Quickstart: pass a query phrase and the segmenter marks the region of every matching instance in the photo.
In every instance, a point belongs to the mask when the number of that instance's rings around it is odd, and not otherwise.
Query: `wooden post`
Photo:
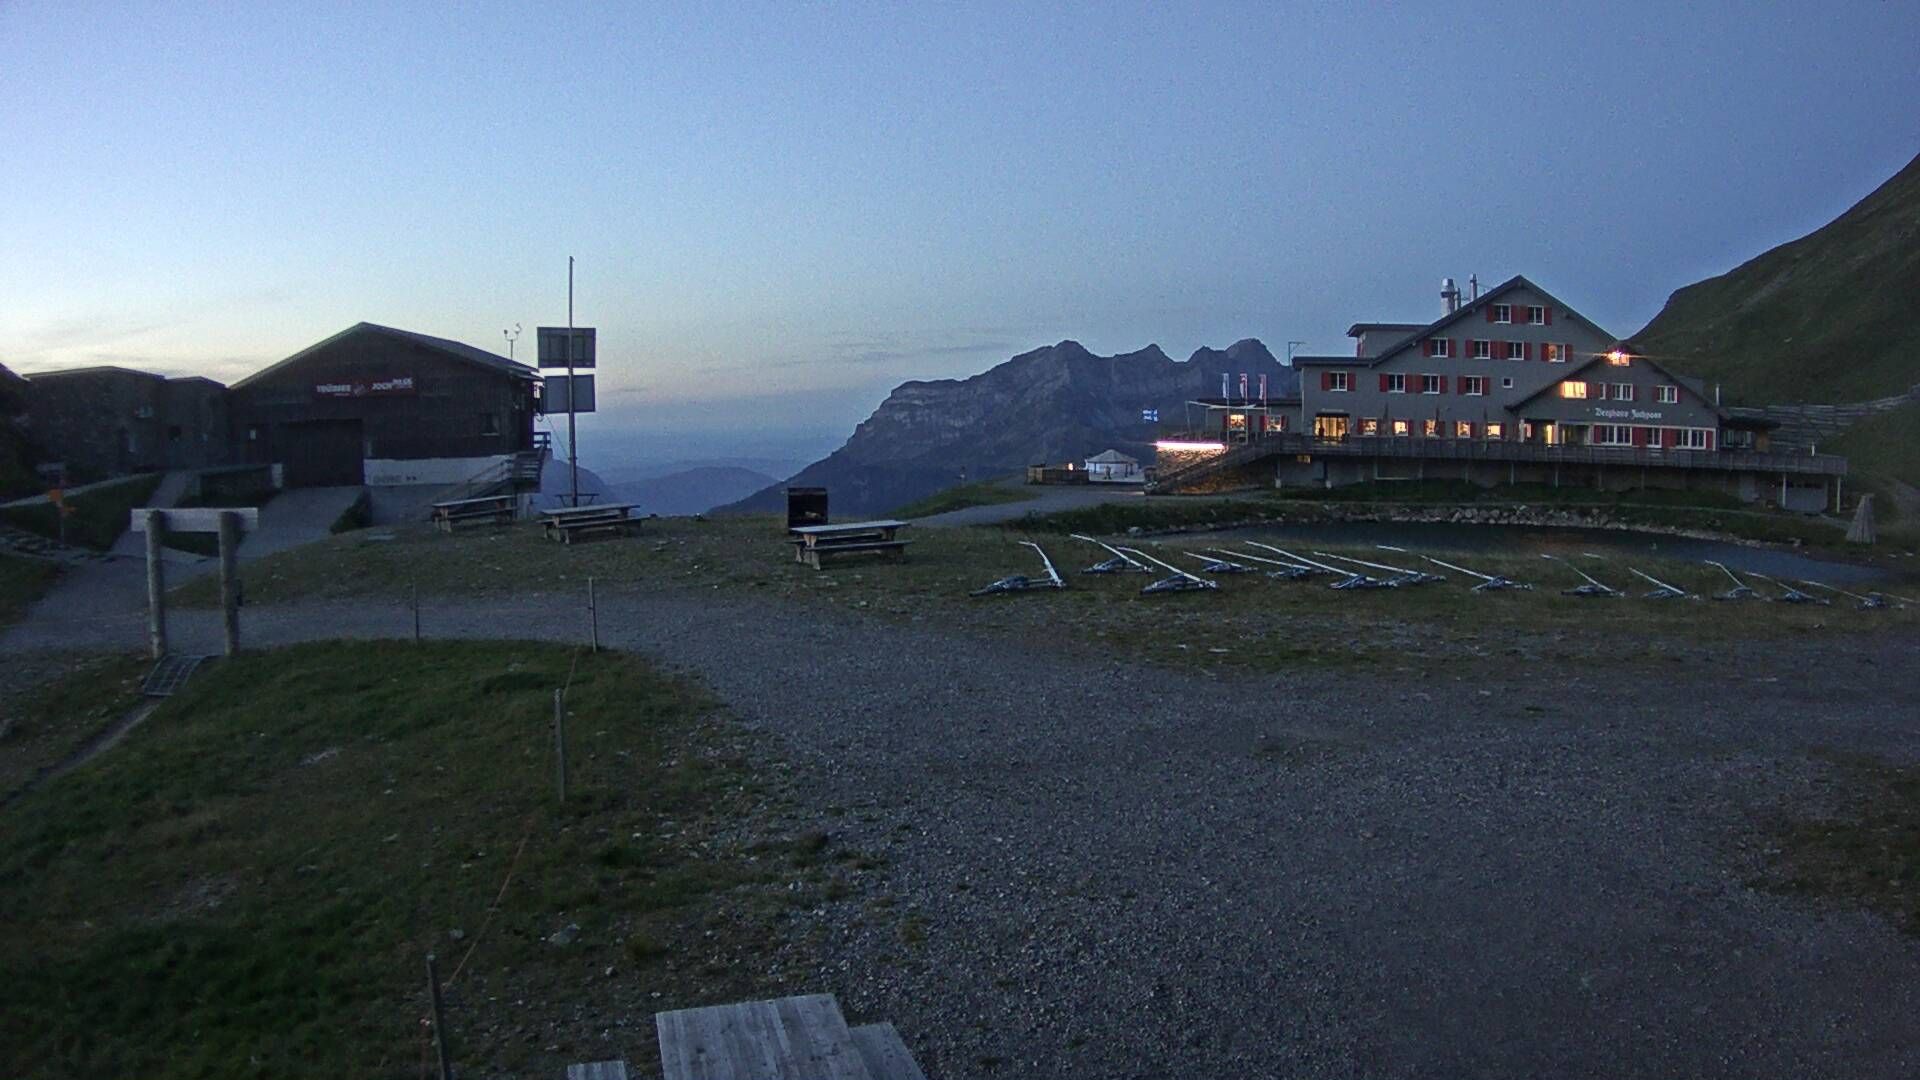
[[[223,617],[225,656],[234,657],[240,649],[239,592],[240,585],[237,568],[237,549],[240,541],[241,515],[230,511],[221,513],[218,520],[219,587]]]
[[[564,803],[566,799],[567,785],[566,747],[564,735],[564,716],[563,691],[557,688],[554,693],[554,729],[556,764],[556,785],[558,801]]]
[[[452,1080],[452,1073],[450,1068],[448,1046],[444,1031],[443,1003],[435,956],[430,953],[427,957],[427,967],[431,1005],[431,1020],[434,1044],[438,1062],[438,1075],[441,1080]]]
[[[590,575],[587,579],[588,610],[590,629],[590,651],[596,653],[599,645],[597,623],[597,609],[595,585],[595,579]]]
[[[417,580],[410,582],[411,604],[413,627],[413,640],[417,644],[421,641],[420,613]]]
[[[165,515],[163,511],[148,509],[144,515],[149,611],[149,640],[152,659],[159,660],[166,655],[168,646],[166,628],[164,565],[162,559],[165,522]]]

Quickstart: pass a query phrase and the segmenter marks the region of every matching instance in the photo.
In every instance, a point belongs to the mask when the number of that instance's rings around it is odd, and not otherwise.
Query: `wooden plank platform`
[[[890,1021],[851,1028],[851,1034],[855,1048],[873,1080],[926,1080],[926,1076],[912,1057],[894,1025]]]
[[[665,1080],[876,1080],[866,1066],[833,996],[822,994],[658,1013],[656,1017]]]

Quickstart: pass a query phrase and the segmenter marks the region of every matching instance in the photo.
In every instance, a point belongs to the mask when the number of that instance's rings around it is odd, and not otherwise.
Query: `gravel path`
[[[1831,801],[1833,777],[1815,750],[1831,747],[1914,761],[1920,640],[1754,646],[1729,653],[1724,675],[1684,665],[1668,676],[1554,669],[1492,678],[1413,668],[1360,682],[1335,674],[1274,678],[1168,673],[918,626],[716,596],[634,593],[602,596],[602,637],[697,674],[749,724],[776,733],[799,770],[801,802],[839,846],[883,858],[892,907],[877,915],[869,895],[827,906],[819,988],[839,994],[851,1018],[893,1020],[932,1077],[1692,1076],[1905,1077],[1920,1075],[1920,945],[1869,914],[1753,891],[1755,815],[1778,807]],[[579,639],[584,627],[577,598],[432,604],[423,619],[428,635]],[[405,606],[334,603],[245,612],[250,644],[411,633]],[[140,640],[140,625],[36,618],[0,639],[0,652]],[[182,647],[212,649],[219,633],[211,613],[190,612],[173,626]],[[644,1017],[632,1017],[629,1061],[657,1061]]]

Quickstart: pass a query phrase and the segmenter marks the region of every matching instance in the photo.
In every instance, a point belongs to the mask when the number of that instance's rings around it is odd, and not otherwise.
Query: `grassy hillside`
[[[1656,318],[1633,339],[1637,348],[1685,373],[1722,383],[1735,399],[1747,403],[1788,402],[1841,403],[1897,394],[1920,382],[1920,156],[1836,220],[1805,237],[1773,249],[1723,275],[1679,289]]]
[[[68,498],[73,511],[64,524],[64,540],[68,543],[100,550],[108,550],[128,527],[132,509],[145,505],[161,481],[161,474],[153,473],[130,477]],[[42,503],[0,511],[0,522],[50,538],[62,539],[63,530],[59,513],[50,503]]]
[[[1824,449],[1848,457],[1851,469],[1849,484],[1855,491],[1876,493],[1876,520],[1882,523],[1898,522],[1905,526],[1920,525],[1920,510],[1916,510],[1912,488],[1920,487],[1920,401],[1864,420],[1827,445]]]
[[[569,1050],[594,1042],[613,1011],[643,1020],[653,1009],[780,992],[776,979],[741,958],[770,950],[776,910],[817,900],[789,847],[747,852],[736,831],[761,805],[733,736],[698,691],[622,654],[577,655],[549,644],[491,643],[413,645],[326,643],[225,661],[199,676],[115,750],[6,807],[0,859],[0,1074],[11,1077],[408,1076],[421,1071],[424,957],[438,952],[458,1072],[558,1077]],[[568,686],[570,799],[555,803],[549,721],[555,687]]]

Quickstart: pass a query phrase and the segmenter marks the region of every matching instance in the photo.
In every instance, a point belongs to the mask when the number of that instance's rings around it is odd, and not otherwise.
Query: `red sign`
[[[314,389],[315,396],[342,398],[412,395],[416,392],[414,380],[410,375],[380,380],[315,384]]]

